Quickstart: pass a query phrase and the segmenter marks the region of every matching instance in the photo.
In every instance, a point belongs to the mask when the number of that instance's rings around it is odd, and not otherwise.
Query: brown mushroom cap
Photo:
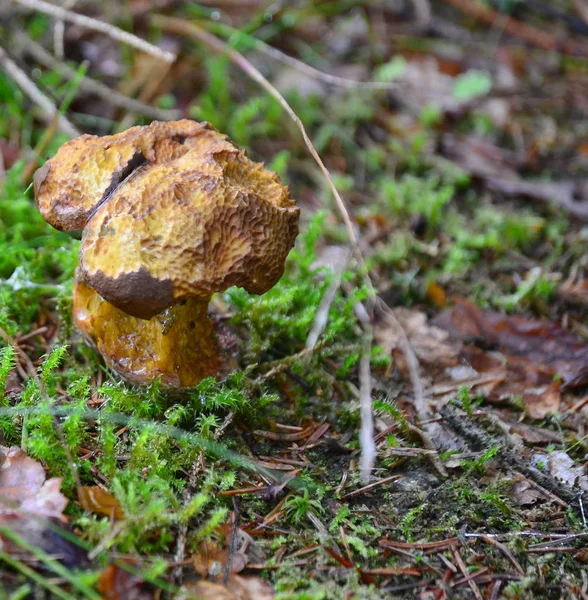
[[[86,282],[110,303],[132,316],[148,319],[190,295],[206,299],[213,293],[237,284],[252,293],[263,293],[272,287],[282,275],[285,260],[298,232],[299,210],[276,175],[250,160],[224,136],[209,126],[188,121],[157,123],[106,138],[84,136],[65,145],[82,151],[84,158],[77,162],[81,167],[67,180],[65,192],[55,187],[66,182],[66,168],[73,168],[73,157],[60,158],[61,150],[50,163],[54,163],[35,180],[39,206],[46,220],[62,229],[84,228],[80,256],[80,265]],[[140,167],[129,168],[138,155],[146,159]]]

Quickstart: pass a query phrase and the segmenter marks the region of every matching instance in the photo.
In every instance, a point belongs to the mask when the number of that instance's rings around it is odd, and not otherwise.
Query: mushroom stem
[[[148,383],[159,376],[165,387],[190,387],[206,377],[217,375],[226,370],[228,359],[220,356],[215,325],[208,317],[208,299],[192,297],[167,309],[149,320],[140,319],[127,314],[106,301],[93,289],[77,278],[74,286],[73,299],[73,314],[75,323],[85,337],[92,341],[104,358],[107,365],[127,380],[136,383]]]

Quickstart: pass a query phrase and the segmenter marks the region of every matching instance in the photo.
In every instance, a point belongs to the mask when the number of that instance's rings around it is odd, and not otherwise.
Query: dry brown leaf
[[[402,308],[398,308],[394,311],[397,319],[407,336],[416,355],[423,364],[432,364],[438,366],[452,366],[457,364],[457,359],[459,346],[450,342],[448,333],[438,327],[428,324],[426,315],[419,311]],[[381,321],[375,328],[375,339],[387,354],[401,348],[401,332],[395,324],[388,321]]]
[[[516,421],[517,422],[509,422],[506,424],[509,426],[510,432],[519,436],[520,436],[523,441],[529,444],[544,444],[561,442],[561,436],[554,432],[547,429]]]
[[[5,514],[24,511],[32,513],[38,516],[58,518],[65,521],[62,514],[68,502],[60,491],[61,478],[53,478],[47,481],[44,468],[40,463],[29,457],[19,448],[0,446],[0,514]]]
[[[536,388],[530,388],[522,395],[522,399],[527,408],[530,416],[534,419],[540,420],[545,418],[546,416],[556,414],[559,410],[561,402],[560,386],[559,382],[555,382],[549,385]]]
[[[203,580],[196,583],[188,583],[184,585],[180,593],[180,598],[183,600],[240,600],[237,596],[222,585]]]
[[[584,490],[588,490],[588,477],[586,474],[584,466],[576,464],[572,458],[565,452],[561,451],[554,451],[549,453],[548,465],[551,475],[571,487],[579,488]]]
[[[445,291],[437,282],[433,282],[428,285],[426,291],[426,295],[428,300],[436,307],[441,308],[445,306],[447,302],[447,299]]]
[[[193,561],[194,567],[197,573],[204,577],[210,576],[216,579],[224,574],[229,554],[228,550],[221,548],[213,541],[201,541],[198,547],[198,552],[193,557]],[[240,552],[233,552],[231,556],[230,573],[239,573],[244,569],[248,561],[246,555]]]
[[[110,565],[100,573],[98,585],[98,589],[101,595],[104,600],[152,600],[155,596],[155,591],[152,585],[144,581],[141,576],[130,571],[140,571],[140,565],[131,561],[127,561],[130,570],[124,568],[120,565]]]
[[[443,141],[443,151],[446,157],[475,177],[485,181],[489,188],[506,196],[526,197],[547,204],[555,204],[570,214],[584,221],[588,221],[588,180],[545,181],[541,180],[525,180],[520,177],[515,168],[524,166],[525,157],[496,146],[475,136],[469,136],[461,139],[455,136],[445,135]]]
[[[189,583],[185,585],[183,589],[188,594],[181,597],[187,600],[272,600],[274,596],[273,590],[270,584],[258,577],[246,577],[232,574],[229,578],[226,587],[221,585],[207,581],[200,581],[194,584]]]
[[[459,299],[453,309],[444,312],[433,321],[435,325],[449,332],[452,338],[464,341],[474,341],[496,348],[507,357],[509,370],[513,372],[519,371],[518,378],[533,386],[550,384],[557,373],[562,377],[564,387],[570,388],[579,387],[588,383],[588,345],[578,336],[555,323],[514,316],[507,316],[498,312],[482,310],[468,300]]]
[[[570,282],[566,283],[559,288],[558,292],[563,298],[569,302],[586,306],[588,306],[588,279],[584,279],[580,281]]]
[[[513,498],[520,506],[527,506],[535,504],[541,500],[545,500],[545,497],[536,489],[531,485],[529,481],[523,478],[521,478],[515,482],[512,489]]]
[[[83,486],[78,489],[78,496],[81,504],[84,509],[89,511],[119,520],[125,519],[125,515],[117,499],[109,493],[98,486]]]
[[[60,491],[61,478],[54,478],[47,480],[45,470],[41,464],[28,456],[20,448],[0,446],[0,527],[8,529],[22,541],[47,553],[69,567],[80,567],[87,564],[87,556],[84,550],[62,534],[65,529],[63,511],[69,502]],[[27,551],[7,534],[0,533],[0,549],[5,552],[22,560],[28,560],[32,558]]]

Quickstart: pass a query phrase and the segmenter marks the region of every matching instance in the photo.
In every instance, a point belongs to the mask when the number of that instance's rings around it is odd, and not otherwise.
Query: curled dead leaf
[[[60,491],[61,479],[57,478],[46,480],[46,474],[42,465],[25,454],[20,448],[0,446],[0,515],[20,511],[29,512],[37,516],[52,517],[65,521],[62,514],[68,502]]]
[[[213,541],[201,541],[198,547],[198,551],[193,557],[193,561],[194,567],[197,573],[204,577],[218,578],[223,576],[229,556],[228,549],[224,549],[220,547]],[[229,571],[232,573],[239,573],[244,569],[248,561],[246,555],[240,552],[233,552],[230,556],[230,564]]]
[[[122,561],[117,565],[110,565],[100,573],[98,588],[103,600],[151,600],[155,597],[153,586],[145,581],[139,574],[133,571],[139,571],[140,566],[132,561]]]
[[[117,520],[121,520],[125,518],[125,514],[116,498],[98,486],[83,486],[78,489],[78,495],[80,503],[85,510],[106,516]]]
[[[71,534],[66,528],[63,512],[68,502],[64,495],[60,492],[61,478],[53,478],[46,480],[45,470],[39,462],[31,458],[21,448],[0,446],[0,550],[22,560],[29,560],[33,558],[22,544],[37,548],[52,556],[68,567],[79,567],[87,564],[87,556],[85,550],[74,542]]]

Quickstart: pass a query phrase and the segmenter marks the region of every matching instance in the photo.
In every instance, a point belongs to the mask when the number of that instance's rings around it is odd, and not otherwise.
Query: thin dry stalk
[[[79,81],[79,88],[83,91],[93,94],[111,105],[157,120],[174,120],[180,117],[181,112],[176,110],[168,110],[158,109],[121,93],[94,79],[84,76]],[[14,36],[21,47],[21,51],[28,54],[45,67],[55,71],[66,79],[71,80],[80,76],[75,70],[64,63],[56,59],[40,45],[32,40],[21,31],[17,31]]]
[[[254,49],[262,53],[311,77],[327,84],[348,89],[365,90],[397,90],[407,86],[406,82],[400,81],[385,82],[377,81],[361,81],[338,76],[321,70],[287,54],[255,37],[247,36],[247,42],[252,42]],[[239,31],[235,29],[232,33],[239,35]]]
[[[333,268],[333,278],[330,284],[322,298],[316,313],[311,331],[307,338],[305,346],[307,350],[314,350],[320,336],[326,327],[331,306],[341,285],[342,277],[350,258],[347,252],[344,256]]]
[[[106,22],[73,12],[61,7],[52,4],[43,0],[13,0],[15,3],[27,8],[38,11],[64,21],[73,23],[85,28],[103,33],[108,36],[116,40],[136,48],[161,60],[170,63],[175,61],[176,54],[162,50],[156,46],[140,38]]]
[[[453,553],[454,559],[458,566],[462,574],[466,579],[476,599],[477,600],[484,600],[481,593],[476,583],[473,579],[469,579],[469,575],[465,564],[458,550],[454,548]]]
[[[360,407],[361,423],[359,436],[361,449],[360,466],[361,481],[365,485],[369,483],[372,471],[374,467],[377,454],[377,450],[374,438],[374,426],[372,396],[372,381],[370,368],[371,352],[373,337],[373,330],[371,324],[364,325],[363,346],[359,367],[360,393]]]
[[[55,23],[53,32],[54,52],[58,59],[62,60],[64,56],[64,43],[65,23],[63,19],[58,19]],[[70,10],[75,6],[77,0],[64,0],[62,8]]]
[[[500,550],[514,566],[518,574],[524,577],[525,575],[525,571],[509,549],[503,544],[495,539],[491,538],[487,536],[482,536],[481,539]]]
[[[19,68],[8,56],[4,49],[0,45],[0,67],[42,111],[45,120],[50,123],[57,114],[57,126],[60,131],[73,138],[80,135],[78,131],[70,122],[66,117],[59,113],[58,109],[50,98],[44,95],[26,73]]]

